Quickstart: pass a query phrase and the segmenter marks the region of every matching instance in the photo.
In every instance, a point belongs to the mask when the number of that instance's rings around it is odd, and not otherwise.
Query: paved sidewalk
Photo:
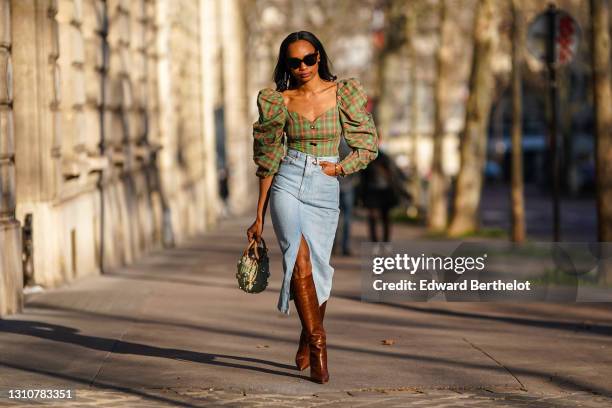
[[[55,402],[54,406],[71,407],[166,407],[171,406],[194,407],[212,407],[216,406],[231,407],[399,407],[470,407],[474,408],[497,407],[565,407],[569,408],[582,407],[609,407],[610,399],[588,393],[580,392],[545,394],[510,392],[496,392],[488,390],[412,390],[354,390],[343,392],[319,392],[309,395],[274,394],[262,392],[249,392],[227,391],[220,389],[201,389],[193,388],[179,388],[132,390],[130,393],[89,388],[77,392],[78,398],[71,402]],[[6,406],[15,407],[32,407],[31,403],[15,403]]]
[[[333,290],[325,320],[328,334],[330,382],[322,386],[311,382],[292,366],[300,326],[292,304],[292,316],[284,316],[275,309],[280,283],[280,256],[270,224],[264,233],[271,250],[272,285],[263,293],[251,296],[238,290],[234,278],[235,264],[246,243],[245,232],[251,218],[236,218],[224,221],[218,231],[191,240],[179,248],[152,253],[137,264],[102,276],[81,279],[68,286],[28,296],[25,312],[0,321],[0,406],[33,406],[35,401],[17,401],[6,398],[10,389],[73,389],[77,398],[71,402],[35,400],[39,405],[86,407],[223,406],[250,407],[267,406],[382,407],[417,406],[514,407],[607,407],[612,405],[612,305],[602,304],[563,305],[559,304],[425,303],[372,304],[360,302],[359,258],[334,257],[332,263],[336,268]],[[395,227],[395,238],[416,239],[423,232],[416,227]],[[365,236],[364,223],[357,223],[355,249]]]

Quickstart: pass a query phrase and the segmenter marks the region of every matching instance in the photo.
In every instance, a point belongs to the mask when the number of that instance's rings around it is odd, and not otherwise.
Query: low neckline
[[[333,106],[328,109],[316,117],[315,119],[311,120],[303,115],[296,111],[291,111],[287,109],[286,109],[289,114],[294,114],[299,117],[305,120],[309,123],[314,123],[324,116],[329,112],[335,109],[337,109],[337,103]]]
[[[311,124],[315,123],[329,112],[333,110],[337,110],[338,106],[339,91],[340,87],[340,82],[336,82],[336,101],[335,105],[326,110],[320,114],[312,120],[311,120],[300,113],[296,111],[289,110],[287,106],[284,102],[284,97],[282,103],[287,113],[296,115],[298,117],[303,119]],[[282,93],[278,92],[280,93],[282,99]]]

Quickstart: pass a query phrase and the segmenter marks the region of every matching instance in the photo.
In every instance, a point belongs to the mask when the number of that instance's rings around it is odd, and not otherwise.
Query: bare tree
[[[384,34],[384,45],[378,51],[376,60],[377,74],[377,93],[376,120],[379,133],[379,137],[383,140],[389,136],[395,110],[393,94],[393,90],[397,85],[395,81],[394,73],[397,72],[399,62],[402,56],[403,45],[406,41],[405,25],[404,20],[406,19],[404,3],[391,0],[382,0],[379,4],[380,9],[384,14],[385,23]]]
[[[609,32],[610,16],[608,0],[590,0],[590,9],[592,24],[592,35],[591,40],[594,93],[596,156],[597,207],[598,221],[598,241],[612,241],[612,102],[610,72],[610,36]]]
[[[412,195],[415,209],[420,212],[420,206],[422,193],[421,188],[421,182],[418,171],[419,167],[419,156],[418,152],[419,138],[418,130],[419,124],[418,89],[418,79],[417,68],[418,66],[417,55],[414,43],[418,32],[417,21],[417,8],[415,2],[410,2],[406,22],[407,44],[407,57],[409,61],[410,101],[410,136],[411,140],[410,163],[412,175],[411,176],[411,184],[410,188]]]
[[[483,182],[483,172],[486,158],[487,128],[492,99],[493,83],[493,73],[491,67],[492,58],[498,38],[498,32],[495,0],[479,0],[473,34],[474,48],[472,60],[472,68],[469,83],[469,95],[467,103],[465,124],[460,143],[460,156],[461,160],[460,169],[457,179],[456,192],[453,204],[453,216],[448,231],[449,236],[458,236],[476,230],[478,226],[478,210]]]
[[[525,239],[525,220],[522,152],[522,79],[521,70],[523,59],[525,32],[525,27],[524,18],[522,10],[522,0],[512,0],[512,72],[511,76],[512,84],[512,154],[511,177],[511,204],[512,238],[513,242],[523,242]]]
[[[446,70],[449,51],[447,48],[445,32],[447,31],[447,7],[446,0],[440,0],[439,5],[439,45],[436,56],[437,74],[434,87],[434,123],[433,144],[432,167],[429,191],[429,199],[427,223],[429,230],[434,231],[442,231],[446,228],[447,220],[447,197],[448,183],[443,171],[442,162],[442,147],[445,129],[444,103],[446,90],[445,86]]]

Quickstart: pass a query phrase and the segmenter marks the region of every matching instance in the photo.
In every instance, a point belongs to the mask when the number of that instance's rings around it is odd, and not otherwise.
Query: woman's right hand
[[[254,238],[258,244],[259,242],[260,244],[261,237],[263,230],[263,221],[258,219],[256,219],[254,223],[248,228],[247,233],[247,237],[249,242],[251,242]]]

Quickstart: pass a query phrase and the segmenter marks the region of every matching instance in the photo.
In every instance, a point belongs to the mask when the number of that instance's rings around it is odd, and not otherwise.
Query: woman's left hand
[[[318,163],[321,167],[323,172],[327,175],[332,177],[336,177],[336,172],[335,167],[336,163],[332,162],[324,161],[322,161]]]

